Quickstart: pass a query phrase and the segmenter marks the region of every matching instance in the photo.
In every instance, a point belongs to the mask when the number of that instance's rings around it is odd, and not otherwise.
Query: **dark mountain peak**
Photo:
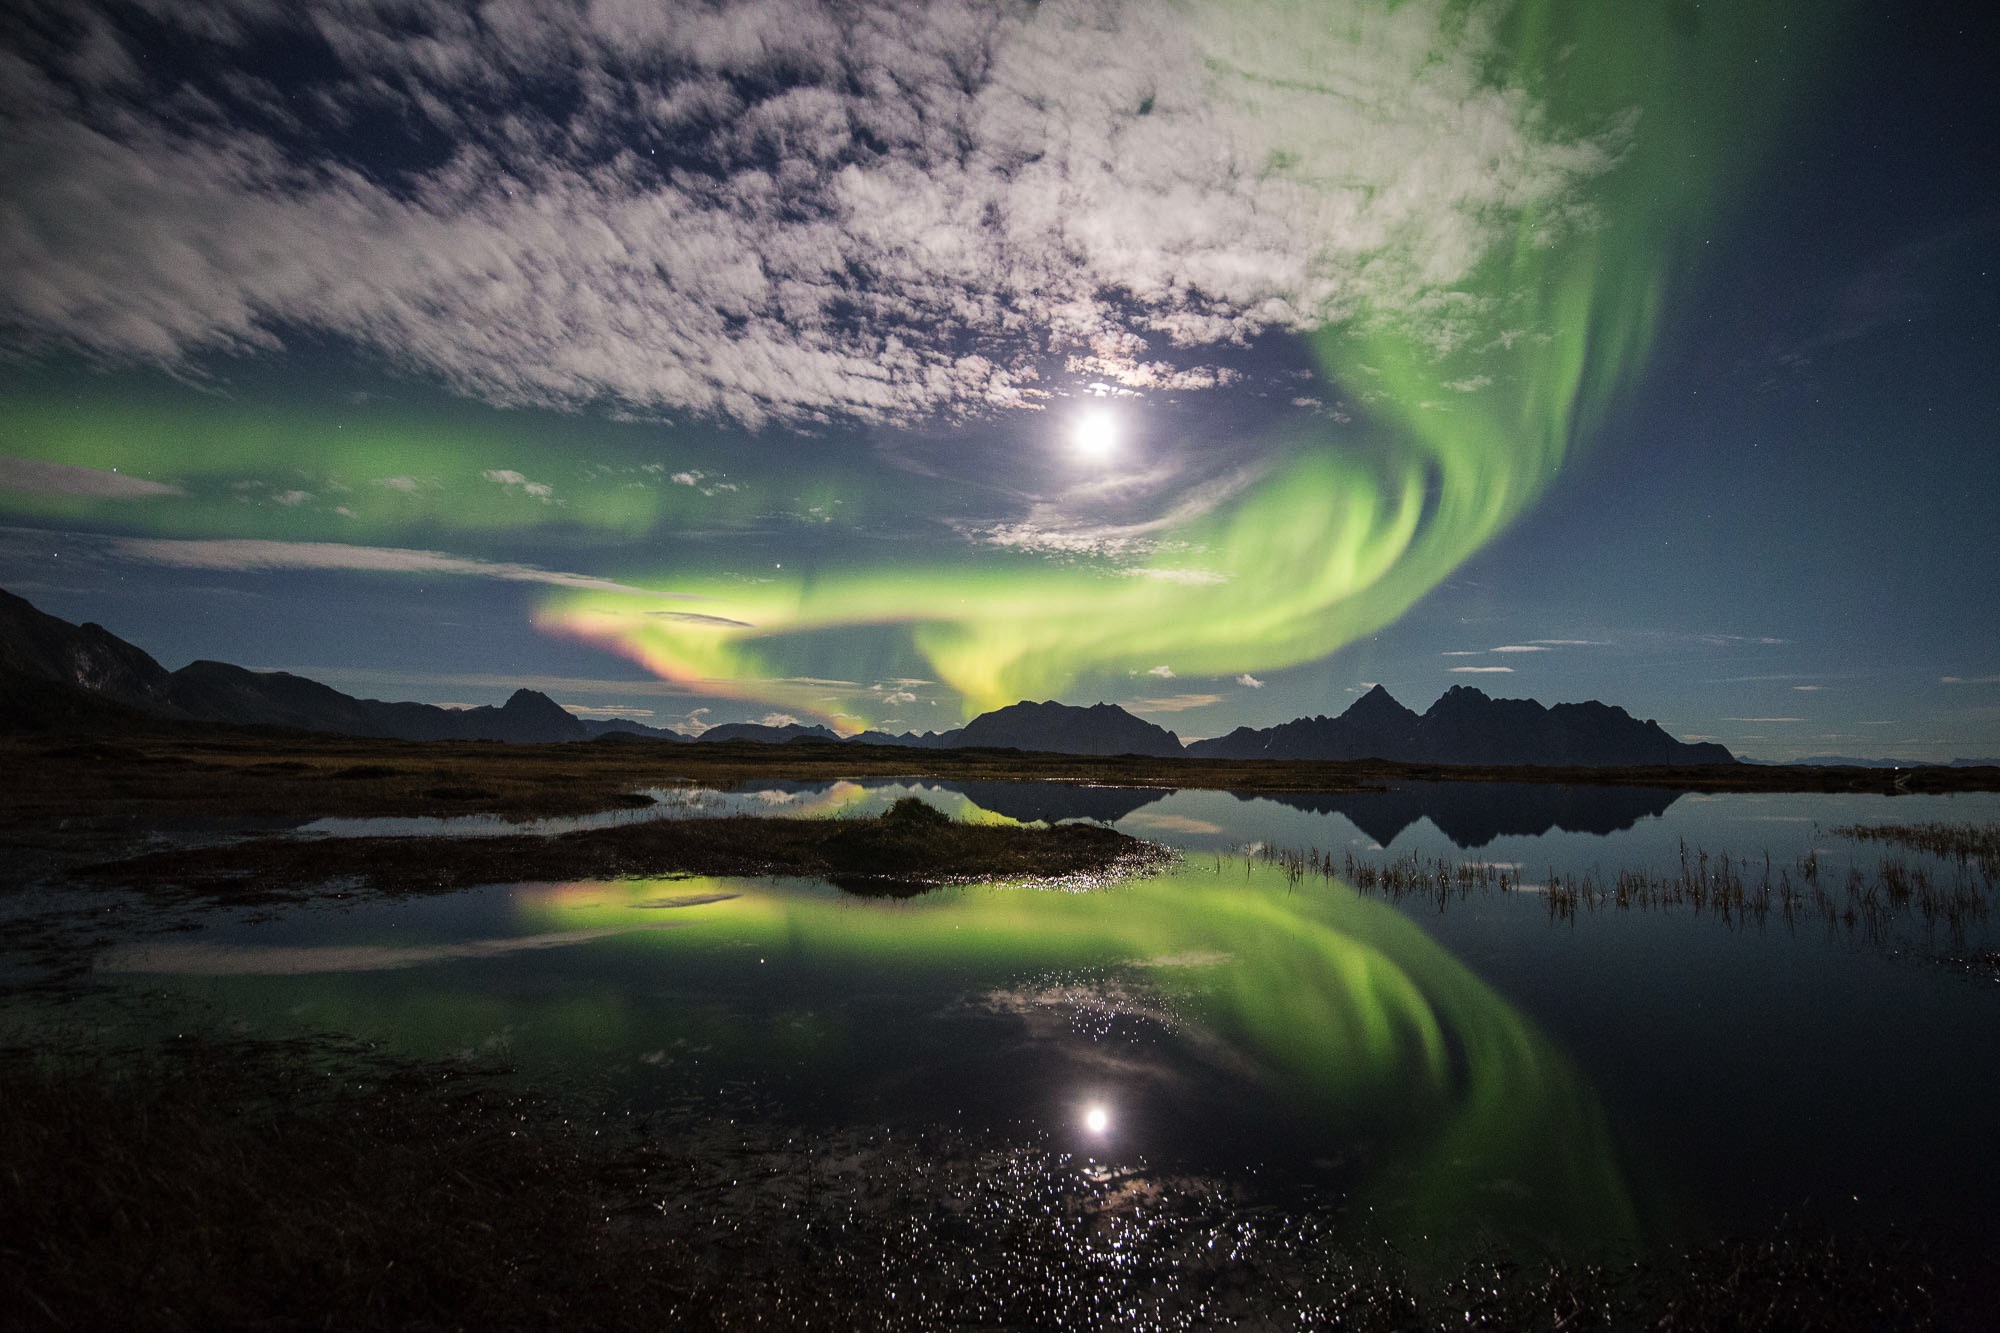
[[[1260,731],[1241,730],[1189,748],[1199,757],[1339,760],[1373,758],[1403,762],[1493,765],[1594,766],[1730,763],[1734,758],[1721,745],[1680,743],[1653,722],[1638,722],[1622,709],[1596,701],[1547,707],[1534,699],[1495,699],[1473,686],[1453,685],[1420,716],[1403,706],[1379,686],[1370,689],[1337,719],[1305,718]]]
[[[1003,748],[1059,753],[1105,755],[1130,753],[1154,756],[1178,756],[1184,753],[1178,737],[1172,732],[1137,717],[1118,706],[1102,702],[1088,707],[1066,705],[1052,699],[1039,702],[1020,702],[981,715],[958,730],[938,738],[945,746]]]
[[[1407,725],[1415,725],[1419,715],[1394,698],[1382,685],[1376,684],[1362,695],[1340,716],[1344,719],[1374,725],[1391,721]],[[1316,716],[1314,721],[1325,720]]]
[[[174,711],[164,698],[169,673],[148,654],[92,622],[77,626],[41,611],[23,599],[0,590],[0,671],[55,683],[148,711],[172,715]]]
[[[501,707],[501,711],[512,715],[548,717],[559,714],[566,718],[571,716],[547,695],[528,688],[520,688],[515,690]]]

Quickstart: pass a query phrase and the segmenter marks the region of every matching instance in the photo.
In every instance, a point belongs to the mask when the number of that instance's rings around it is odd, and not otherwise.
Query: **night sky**
[[[931,731],[1020,698],[1118,703],[1189,738],[1341,709],[1377,681],[1419,711],[1454,683],[1546,702],[1600,698],[1754,758],[2000,756],[2000,119],[1989,83],[1995,7],[1567,0],[1508,3],[527,3],[14,0],[0,19],[0,585],[71,621],[96,620],[174,667],[202,656],[309,675],[356,695],[478,705],[530,685],[576,711],[686,729],[769,718]]]

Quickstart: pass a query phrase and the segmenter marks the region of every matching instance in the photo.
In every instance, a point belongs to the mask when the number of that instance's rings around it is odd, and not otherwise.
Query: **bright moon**
[[[1094,462],[1105,461],[1115,453],[1118,445],[1118,432],[1116,419],[1108,412],[1100,409],[1086,412],[1076,420],[1071,432],[1072,445],[1076,453],[1085,460]]]
[[[1103,1105],[1093,1105],[1086,1109],[1084,1120],[1085,1126],[1092,1134],[1102,1134],[1107,1130],[1109,1122],[1108,1110]]]

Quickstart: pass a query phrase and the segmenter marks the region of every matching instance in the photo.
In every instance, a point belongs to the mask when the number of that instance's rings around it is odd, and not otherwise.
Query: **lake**
[[[1027,783],[843,783],[662,790],[657,806],[604,818],[683,818],[724,811],[838,819],[914,795],[964,820],[1095,819],[1184,852],[1167,872],[1117,883],[955,885],[908,899],[861,898],[818,881],[698,878],[490,886],[452,894],[207,913],[173,934],[114,937],[96,958],[96,979],[165,1013],[262,1035],[331,1031],[410,1056],[493,1064],[610,1125],[728,1125],[790,1137],[934,1144],[968,1159],[1013,1161],[1023,1197],[1060,1193],[1060,1179],[1197,1182],[1235,1207],[1311,1213],[1332,1237],[1382,1240],[1417,1258],[1475,1253],[1626,1255],[1809,1219],[1837,1231],[1906,1233],[1973,1248],[2000,1239],[1992,1197],[2000,1172],[2000,987],[1988,867],[1839,834],[1847,824],[2000,822],[2000,796],[1693,795],[1643,789],[1439,783],[1352,794],[1258,796]],[[513,826],[475,821],[319,821],[296,836],[490,834]]]

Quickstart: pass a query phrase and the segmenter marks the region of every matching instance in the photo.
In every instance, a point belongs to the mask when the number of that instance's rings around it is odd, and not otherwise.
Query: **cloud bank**
[[[62,345],[110,358],[181,366],[207,352],[273,349],[302,328],[336,334],[492,403],[573,406],[601,401],[759,422],[840,417],[879,421],[1032,404],[1044,369],[1077,363],[1116,382],[1193,390],[1227,383],[1226,372],[1177,372],[1150,353],[1344,321],[1397,325],[1444,349],[1473,330],[1461,285],[1526,210],[1551,229],[1589,217],[1577,190],[1615,160],[1625,127],[1558,134],[1529,98],[1488,78],[1494,24],[1439,0],[1379,6],[921,3],[838,5],[772,0],[698,7],[580,4],[464,6],[444,0],[361,0],[336,7],[249,3],[42,4],[0,70],[1,265],[0,328],[15,351]],[[264,53],[289,46],[313,56],[280,69]]]

